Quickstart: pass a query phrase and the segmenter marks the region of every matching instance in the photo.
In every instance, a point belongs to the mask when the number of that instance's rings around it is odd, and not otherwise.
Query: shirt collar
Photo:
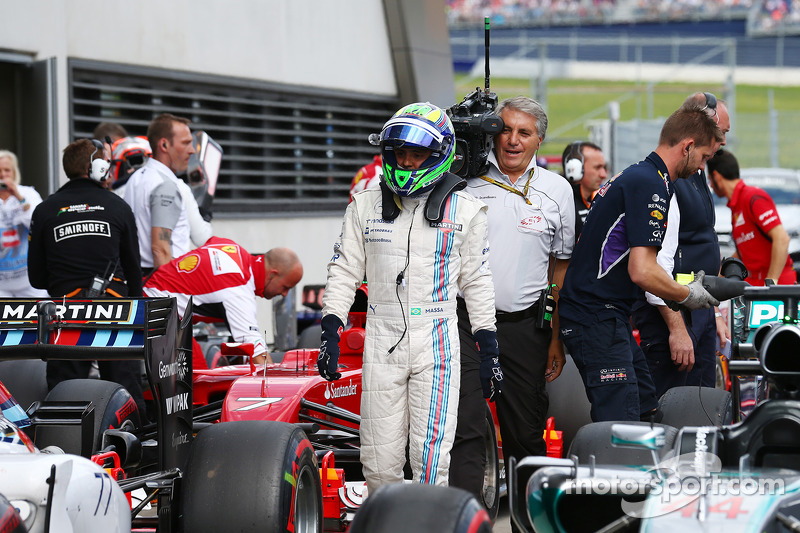
[[[740,180],[736,185],[732,194],[731,199],[727,203],[728,207],[733,210],[737,205],[745,185],[744,181]]]
[[[500,170],[494,150],[491,150],[486,161],[490,164],[487,174],[490,177],[496,179],[500,179],[508,184],[512,186],[517,186],[519,183],[519,187],[524,186],[526,177],[524,181],[522,178],[527,176],[531,169],[536,168],[536,157],[534,155],[525,170],[517,180],[515,184],[512,184],[510,178]]]
[[[653,150],[645,159],[655,166],[667,189],[670,196],[673,194],[674,189],[673,184],[668,172],[667,167],[662,158]]]
[[[166,173],[171,176],[175,176],[175,175],[170,168],[154,158],[150,157],[147,162],[147,165],[152,167],[156,170],[161,173]]]

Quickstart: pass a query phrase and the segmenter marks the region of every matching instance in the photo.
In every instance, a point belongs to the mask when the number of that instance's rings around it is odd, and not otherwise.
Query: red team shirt
[[[256,301],[255,296],[262,296],[265,283],[265,267],[262,255],[253,256],[236,243],[228,239],[212,237],[206,244],[183,255],[156,270],[144,285],[144,292],[149,296],[175,296],[182,316],[191,295],[195,313],[226,319],[233,337],[238,342],[249,342],[254,344],[254,355],[260,355],[267,351],[266,344],[258,326]]]
[[[770,230],[781,224],[777,209],[773,201],[765,191],[757,187],[747,185],[741,180],[735,187],[731,200],[727,204],[732,213],[732,237],[736,245],[740,258],[748,269],[750,276],[744,280],[753,285],[763,286],[770,265],[772,244],[767,235]],[[787,256],[786,263],[777,282],[779,284],[793,284],[797,281],[791,258]]]

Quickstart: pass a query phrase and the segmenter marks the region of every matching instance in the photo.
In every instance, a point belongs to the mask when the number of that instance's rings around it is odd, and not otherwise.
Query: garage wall
[[[149,0],[101,2],[85,0],[28,0],[10,3],[3,12],[3,30],[0,34],[0,63],[11,54],[17,66],[51,59],[54,65],[52,122],[54,139],[25,147],[38,152],[28,159],[47,160],[52,168],[60,168],[60,150],[70,142],[69,87],[68,59],[77,59],[139,66],[344,91],[366,92],[403,101],[422,99],[449,106],[448,95],[454,94],[443,0]],[[341,225],[341,216],[304,214],[292,216],[264,213],[252,218],[214,218],[215,235],[232,238],[253,252],[262,252],[274,246],[289,246],[297,251],[306,268],[301,285],[325,283],[325,267]],[[387,11],[400,18],[390,32],[386,20]],[[64,175],[48,177],[51,184],[65,181]],[[264,319],[261,324],[270,329],[270,320]]]

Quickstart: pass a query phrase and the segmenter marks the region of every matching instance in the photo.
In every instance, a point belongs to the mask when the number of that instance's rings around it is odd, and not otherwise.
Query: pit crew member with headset
[[[467,191],[488,206],[488,238],[494,253],[490,258],[495,297],[499,358],[504,377],[503,394],[496,400],[504,457],[521,459],[529,455],[546,455],[543,437],[549,400],[544,385],[561,374],[565,358],[563,346],[549,320],[545,320],[543,306],[553,284],[560,287],[573,248],[575,215],[570,187],[560,175],[537,166],[536,153],[545,137],[548,123],[547,115],[539,103],[527,97],[518,96],[500,102],[495,112],[503,119],[504,127],[495,137],[486,176],[469,178]],[[475,389],[474,379],[462,371],[462,390],[457,439],[453,477],[456,485],[474,493],[481,490],[485,406],[474,393],[468,398],[469,388]],[[475,320],[471,311],[459,305],[459,326],[461,330],[462,364],[475,366],[477,361],[469,325]],[[557,298],[557,291],[552,291],[553,299]]]
[[[123,200],[105,188],[103,182],[107,179],[110,163],[104,159],[104,145],[100,141],[83,139],[72,143],[63,150],[62,164],[69,181],[35,208],[32,216],[28,264],[28,278],[34,287],[45,289],[52,298],[73,297],[142,297],[142,280],[136,226],[131,209]],[[139,406],[141,415],[145,412],[139,376],[139,361],[98,361],[100,373],[103,378],[123,385],[131,394]],[[88,378],[91,361],[61,361],[49,360],[47,364],[47,384],[51,389],[58,383],[67,379]]]
[[[572,186],[574,199],[576,217],[575,230],[576,241],[580,234],[594,197],[602,184],[607,178],[607,166],[601,147],[588,141],[577,141],[567,145],[562,155],[562,167],[564,171],[564,176]]]
[[[697,309],[687,314],[672,310],[659,298],[645,292],[633,306],[632,320],[640,335],[640,343],[656,388],[656,396],[661,397],[669,388],[686,385],[714,387],[716,383],[716,339],[723,347],[727,341],[727,326],[718,308]],[[673,183],[675,192],[670,203],[667,228],[657,260],[671,276],[701,271],[710,275],[718,274],[721,265],[718,238],[714,228],[715,222],[714,203],[703,168],[685,180],[678,180]],[[682,105],[700,105],[716,121],[725,141],[725,136],[730,129],[730,120],[726,105],[711,93],[698,92],[689,96]]]
[[[633,337],[629,319],[632,307],[641,289],[689,309],[705,308],[720,303],[703,288],[703,271],[688,286],[677,283],[657,262],[657,252],[662,244],[674,180],[688,178],[704,165],[722,140],[722,134],[715,121],[699,106],[678,108],[664,123],[657,148],[642,161],[629,167],[602,186],[595,198],[567,271],[559,305],[561,335],[582,377],[591,406],[592,421],[652,419],[657,413],[658,400],[644,355]]]
[[[483,363],[481,373],[484,397],[490,398],[500,392],[502,377],[498,359],[494,312],[494,292],[488,261],[486,206],[462,190],[466,184],[461,178],[448,172],[454,159],[455,143],[453,125],[443,110],[429,103],[414,103],[399,109],[370,140],[382,149],[383,173],[379,189],[369,189],[355,194],[345,213],[342,231],[331,258],[323,301],[322,336],[318,367],[321,375],[328,380],[338,380],[338,342],[356,291],[366,276],[369,288],[361,404],[361,461],[369,493],[385,484],[402,482],[407,443],[415,482],[447,485],[451,446],[454,438],[459,397],[459,343],[456,310],[456,292],[462,291],[472,322],[473,331]]]
[[[183,255],[156,269],[145,282],[144,293],[151,297],[175,297],[181,317],[191,296],[193,303],[193,311],[197,314],[225,320],[236,342],[245,342],[254,344],[253,362],[257,364],[272,363],[257,321],[256,296],[270,299],[278,295],[286,296],[289,290],[299,282],[303,274],[303,267],[295,252],[287,248],[274,248],[262,255],[252,255],[234,241],[213,236],[206,244]],[[203,368],[207,366],[198,345],[194,345],[193,354],[194,368]]]

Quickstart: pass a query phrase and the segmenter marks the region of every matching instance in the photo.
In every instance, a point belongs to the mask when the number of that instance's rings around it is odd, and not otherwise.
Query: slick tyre
[[[298,533],[321,533],[323,522],[321,483],[315,453],[304,432],[295,425],[280,422],[251,420],[216,424],[201,430],[193,442],[186,467],[181,498],[183,522],[183,531],[195,533],[228,531],[281,533],[292,531]]]
[[[416,533],[491,533],[492,526],[489,516],[483,506],[468,492],[458,488],[440,486],[402,483],[383,486],[369,496],[357,512],[349,529],[349,533],[404,533],[412,531]]]
[[[596,465],[615,465],[652,464],[653,460],[650,451],[645,449],[636,449],[612,446],[611,441],[612,434],[611,427],[615,424],[640,425],[649,426],[649,422],[599,422],[588,424],[579,429],[572,442],[568,452],[568,456],[577,455],[580,464],[590,464],[590,456],[594,454]],[[671,450],[677,433],[676,428],[663,424],[653,424],[665,428],[665,445],[658,451],[660,458]]]
[[[481,501],[486,509],[491,521],[495,520],[498,512],[500,496],[500,469],[496,430],[491,410],[486,404],[485,415],[485,430],[484,437],[485,459],[483,487],[481,493]]]
[[[48,393],[46,377],[46,362],[41,360],[9,360],[0,362],[0,380],[14,397],[22,408],[26,411],[33,402],[44,400]]]
[[[110,428],[119,428],[128,420],[136,428],[140,427],[140,416],[135,401],[124,387],[114,382],[92,379],[76,379],[61,382],[52,389],[46,398],[47,402],[92,402],[94,406],[94,430],[91,453],[97,452],[100,448],[104,431]],[[81,428],[76,426],[39,427],[36,432],[35,443],[38,448],[54,445],[60,447],[67,453],[81,454]]]
[[[690,386],[682,386],[667,390],[659,401],[659,408],[662,414],[661,423],[669,425],[679,429],[686,426],[714,426],[731,425],[733,416],[733,404],[731,394],[727,390],[706,387]]]

